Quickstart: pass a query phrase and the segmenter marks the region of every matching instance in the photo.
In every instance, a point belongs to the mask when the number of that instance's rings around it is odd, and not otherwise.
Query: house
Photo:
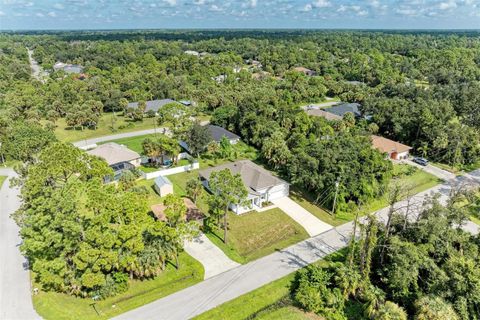
[[[199,52],[191,50],[187,50],[183,52],[188,55],[197,56],[197,58],[200,54]]]
[[[337,121],[342,120],[342,116],[337,115],[326,111],[321,109],[308,109],[307,107],[306,112],[309,116],[322,117],[330,121]]]
[[[185,204],[187,208],[186,217],[186,221],[196,221],[200,222],[206,217],[189,198],[183,198]],[[161,221],[165,221],[166,219],[165,212],[166,206],[162,203],[159,204],[151,205],[151,209],[156,218]]]
[[[372,135],[371,138],[372,142],[372,146],[377,149],[381,152],[387,154],[389,159],[398,160],[407,159],[409,155],[409,151],[412,149],[411,147],[395,141],[376,135]]]
[[[211,77],[211,79],[218,83],[222,83],[226,81],[227,77],[227,75],[226,74],[222,74],[220,75],[219,75],[215,77]]]
[[[159,100],[154,100],[146,101],[146,107],[145,112],[153,111],[153,112],[157,113],[159,109],[163,107],[165,105],[171,103],[175,103],[177,102],[171,99],[161,99]],[[132,108],[134,109],[138,108],[138,102],[130,102],[132,103],[128,103],[127,110],[128,108]]]
[[[101,158],[105,160],[110,167],[114,170],[114,180],[118,180],[123,172],[124,171],[133,169],[141,165],[141,156],[136,152],[127,148],[126,146],[117,144],[117,143],[110,142],[101,145],[91,150],[86,151],[88,154],[96,156]]]
[[[247,200],[248,204],[243,206],[231,205],[230,209],[237,214],[241,214],[253,210],[260,209],[264,203],[283,197],[288,196],[289,192],[289,184],[283,180],[273,175],[267,170],[249,160],[242,160],[231,163],[228,163],[218,166],[212,168],[208,168],[200,171],[199,175],[203,185],[209,190],[209,186],[208,182],[212,173],[218,171],[229,169],[234,174],[239,174],[248,192]]]
[[[342,117],[347,113],[353,113],[356,118],[358,118],[362,117],[362,115],[359,108],[361,104],[355,103],[342,103],[342,104],[325,109],[326,112]]]
[[[248,69],[261,69],[263,67],[260,61],[259,61],[252,59],[248,59],[244,62],[247,62],[245,63],[251,67]]]
[[[196,106],[196,103],[194,101],[188,100],[179,100],[181,101],[177,101],[181,104],[185,106],[192,107]]]
[[[207,125],[207,128],[211,137],[211,141],[216,141],[214,142],[220,143],[223,137],[226,137],[232,145],[237,143],[240,141],[240,137],[237,135],[219,126],[213,125]],[[179,143],[181,147],[185,149],[188,152],[190,152],[188,145],[185,141],[180,141]]]
[[[301,67],[296,67],[292,70],[299,72],[300,72],[307,76],[315,76],[316,74],[316,72],[310,69],[303,67],[299,66]]]
[[[161,196],[159,197],[163,197],[169,194],[173,194],[173,185],[169,179],[167,177],[163,176],[158,176],[154,181],[154,188],[156,192]]]
[[[66,64],[61,62],[57,62],[53,67],[54,70],[57,71],[62,70],[66,73],[71,74],[82,74],[83,72],[84,67],[80,65],[76,64]]]

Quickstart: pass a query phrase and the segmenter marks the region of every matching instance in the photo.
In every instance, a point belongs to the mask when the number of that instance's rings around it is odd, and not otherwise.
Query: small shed
[[[169,194],[173,194],[173,185],[169,179],[164,176],[160,176],[155,179],[154,184],[154,188],[158,194],[162,197],[163,197]]]

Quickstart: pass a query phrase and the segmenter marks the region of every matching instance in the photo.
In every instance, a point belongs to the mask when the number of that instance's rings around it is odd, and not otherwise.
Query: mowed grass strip
[[[399,183],[411,189],[411,193],[414,194],[427,190],[441,183],[442,180],[433,175],[414,167],[404,164],[394,164],[394,177],[389,184]],[[323,208],[314,203],[314,196],[295,187],[291,187],[291,192],[290,197],[300,205],[321,220],[333,226],[338,226],[353,220],[356,214],[355,210],[351,211],[337,211],[335,215],[331,215],[330,208]],[[359,216],[374,212],[388,206],[388,193],[385,193],[383,196],[373,199],[363,206]]]
[[[194,320],[219,320],[226,319],[233,320],[256,319],[286,319],[290,320],[303,319],[309,319],[314,320],[323,318],[310,313],[306,313],[292,305],[285,305],[279,302],[289,297],[291,284],[295,276],[295,272],[290,274],[225,303],[194,318]],[[324,265],[329,261],[343,261],[347,250],[343,249],[326,257],[314,264],[320,265]]]
[[[2,187],[4,182],[5,182],[8,177],[6,176],[0,176],[0,188]]]
[[[245,263],[267,255],[299,242],[309,237],[305,229],[278,208],[274,208],[263,212],[251,212],[240,215],[237,215],[231,212],[228,213],[228,223],[227,244],[223,244],[223,229],[215,228],[207,232],[207,236],[218,246],[232,259],[240,263]]]
[[[202,265],[186,253],[181,253],[179,257],[180,265],[179,271],[173,265],[168,264],[166,270],[160,275],[154,279],[141,281],[135,280],[130,282],[130,286],[128,291],[122,294],[102,300],[94,302],[91,298],[83,299],[60,293],[39,291],[41,292],[33,297],[33,303],[35,308],[39,315],[45,319],[60,320],[73,320],[80,319],[84,320],[95,319],[108,319],[132,309],[136,308],[178,291],[195,284],[203,280],[204,270]],[[95,308],[91,305],[95,303]]]

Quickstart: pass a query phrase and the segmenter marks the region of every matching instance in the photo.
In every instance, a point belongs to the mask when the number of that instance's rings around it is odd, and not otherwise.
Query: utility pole
[[[335,216],[335,209],[337,197],[339,185],[340,183],[340,177],[338,177],[336,182],[335,183],[335,192],[333,204],[332,211],[332,215]]]

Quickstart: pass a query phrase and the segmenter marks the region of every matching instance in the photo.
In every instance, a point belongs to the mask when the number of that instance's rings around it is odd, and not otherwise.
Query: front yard
[[[293,220],[281,210],[277,208],[275,208],[262,212],[251,212],[240,215],[237,215],[231,212],[228,213],[228,231],[227,235],[228,243],[224,245],[223,238],[223,229],[215,228],[206,232],[207,237],[216,245],[223,250],[228,257],[233,260],[240,263],[246,263],[277,251],[299,242],[309,237],[305,229]]]
[[[40,316],[46,319],[65,320],[69,319],[73,320],[80,319],[84,320],[93,319],[108,319],[132,309],[136,308],[178,291],[202,281],[204,272],[203,267],[200,263],[185,253],[181,253],[179,257],[180,259],[180,269],[176,270],[173,265],[169,264],[164,272],[159,276],[151,280],[139,281],[131,281],[128,291],[119,295],[95,302],[91,298],[83,299],[60,293],[40,291],[38,294],[33,296],[33,303],[36,310]],[[33,287],[37,286],[34,282]]]

